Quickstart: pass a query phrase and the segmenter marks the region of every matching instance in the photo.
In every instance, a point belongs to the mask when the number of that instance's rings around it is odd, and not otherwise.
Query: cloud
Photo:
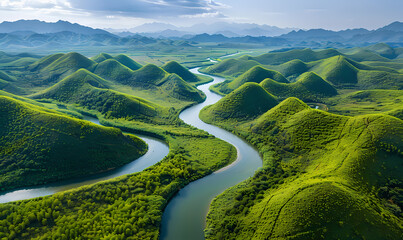
[[[198,15],[216,13],[218,9],[225,6],[213,0],[122,0],[118,1],[102,0],[69,0],[71,7],[78,10],[87,11],[96,14],[101,14],[125,16],[148,18],[171,17],[194,15]]]

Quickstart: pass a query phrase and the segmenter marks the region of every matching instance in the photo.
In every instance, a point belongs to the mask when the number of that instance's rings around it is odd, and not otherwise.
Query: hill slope
[[[296,97],[301,99],[304,101],[317,101],[322,98],[337,95],[337,90],[331,85],[316,74],[312,72],[309,72],[302,74],[297,82],[287,84],[285,83],[280,83],[271,79],[267,79],[261,82],[261,86],[269,92],[274,95],[282,99],[290,97]]]
[[[213,200],[207,220],[206,239],[213,239],[388,239],[401,239],[403,227],[400,209],[403,205],[403,200],[398,192],[403,188],[403,154],[403,121],[386,115],[370,115],[351,117],[330,114],[322,111],[310,109],[307,105],[295,98],[289,98],[254,120],[239,122],[212,121],[207,117],[203,119],[232,131],[244,137],[258,148],[264,158],[264,167],[256,173],[254,177],[226,191]]]
[[[103,84],[107,81],[84,69],[81,69],[53,86],[37,94],[33,95],[33,98],[38,98],[53,99],[61,102],[78,104],[83,107],[89,110],[95,110],[103,114],[108,117],[118,118],[150,120],[162,109],[157,105],[142,99],[127,95],[108,89],[107,90]]]
[[[222,83],[217,84],[213,86],[213,89],[223,94],[227,94],[239,87],[245,83],[250,82],[260,83],[262,81],[267,78],[270,78],[278,82],[287,83],[288,83],[287,79],[282,75],[278,72],[271,70],[266,69],[260,66],[255,66],[243,74],[232,81],[226,81]]]
[[[198,82],[199,80],[196,75],[195,75],[192,73],[186,68],[181,65],[175,61],[171,61],[160,67],[169,73],[174,73],[181,77],[184,80],[188,82]]]
[[[217,121],[224,121],[238,119],[249,119],[260,115],[273,107],[278,103],[275,97],[266,91],[258,84],[249,82],[244,84],[240,87],[235,90],[218,101],[216,104],[207,107],[200,113],[207,118],[211,118]]]
[[[124,136],[120,130],[96,125],[85,121],[77,120],[55,113],[51,113],[37,106],[22,102],[8,97],[0,96],[0,120],[1,124],[0,131],[1,140],[0,149],[0,176],[0,189],[4,190],[24,186],[34,185],[69,178],[83,176],[117,167],[134,160],[146,152],[147,147],[143,141],[133,136]]]

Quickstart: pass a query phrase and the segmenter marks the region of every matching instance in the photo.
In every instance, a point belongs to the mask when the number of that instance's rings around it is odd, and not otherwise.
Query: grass
[[[284,83],[288,82],[286,78],[280,73],[275,71],[266,69],[260,66],[256,66],[254,67],[253,67],[243,74],[231,81],[225,81],[225,82],[214,85],[211,89],[221,94],[227,94],[236,89],[245,83],[250,82],[260,83],[261,82],[265,79],[270,78],[278,82]]]
[[[403,90],[360,90],[362,91],[344,92],[337,96],[326,99],[326,103],[329,108],[329,111],[335,113],[344,115],[353,116],[368,114],[373,113],[387,113],[391,111],[391,114],[398,113],[399,109],[402,109],[403,95]]]
[[[269,92],[280,99],[284,99],[290,97],[296,97],[304,101],[309,102],[320,102],[324,98],[332,96],[337,95],[337,90],[333,86],[323,79],[318,75],[313,72],[306,72],[300,76],[297,82],[286,84],[288,83],[280,83],[269,78],[261,82],[261,86]]]
[[[209,108],[203,109],[200,115],[204,121],[220,126],[241,136],[258,148],[263,157],[264,165],[253,177],[242,183],[227,190],[213,200],[208,216],[205,234],[207,239],[361,239],[377,239],[381,238],[400,239],[403,227],[400,212],[393,209],[403,202],[396,201],[393,208],[387,202],[388,198],[380,197],[379,191],[393,179],[402,186],[402,166],[397,164],[402,158],[403,121],[387,115],[376,114],[352,117],[340,116],[309,108],[306,104],[295,98],[289,98],[256,118],[243,121],[231,120],[223,121],[208,112]]]
[[[148,146],[141,140],[133,135],[125,136],[119,129],[103,127],[71,118],[63,114],[5,96],[0,96],[1,127],[0,131],[1,141],[0,147],[1,171],[0,190],[7,190],[25,186],[37,185],[68,178],[84,176],[120,166],[136,159],[146,152]]]
[[[226,96],[221,99],[215,104],[211,106],[207,107],[203,114],[210,116],[218,121],[235,120],[241,120],[253,118],[265,112],[273,107],[278,103],[276,98],[269,93],[257,83],[245,83],[240,87]]]
[[[206,133],[183,123],[178,117],[180,110],[205,98],[194,87],[175,74],[170,74],[157,66],[149,64],[133,72],[128,82],[117,83],[100,77],[86,69],[81,69],[66,77],[53,86],[31,96],[41,103],[30,100],[24,101],[35,103],[36,107],[45,106],[78,116],[83,113],[98,117],[103,125],[118,127],[125,131],[146,134],[162,139],[169,144],[170,152],[162,161],[142,172],[60,193],[50,196],[0,205],[0,238],[34,239],[39,238],[55,238],[60,239],[81,237],[91,239],[105,237],[119,239],[158,239],[163,209],[174,194],[190,182],[203,177],[227,165],[236,159],[236,151],[233,146]],[[131,94],[137,92],[146,96],[146,99],[114,91],[120,87]],[[48,109],[49,114],[62,114]],[[31,145],[28,150],[35,153]],[[25,219],[22,221],[13,221],[13,219]],[[72,114],[73,110],[81,113]]]
[[[204,69],[203,71],[210,74],[221,76],[227,78],[227,82],[211,88],[216,92],[223,94],[227,94],[238,86],[234,78],[240,80],[240,74],[245,74],[250,71],[259,67],[269,69],[280,72],[283,76],[287,77],[288,81],[294,82],[299,78],[301,74],[308,72],[314,72],[339,89],[351,88],[358,89],[401,89],[403,85],[403,77],[400,66],[398,62],[392,62],[388,59],[382,63],[380,60],[369,62],[370,65],[357,62],[349,58],[352,55],[343,55],[331,50],[315,52],[309,49],[298,49],[285,52],[263,54],[259,56],[255,57],[244,56],[238,59],[232,59]],[[237,85],[232,88],[226,88],[232,84]],[[251,61],[256,64],[250,65],[246,64]],[[299,56],[304,53],[308,54],[304,57]],[[305,63],[302,59],[306,60]]]

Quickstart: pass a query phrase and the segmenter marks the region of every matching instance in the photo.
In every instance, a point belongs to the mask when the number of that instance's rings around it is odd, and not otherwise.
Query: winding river
[[[206,131],[218,138],[230,143],[237,148],[238,156],[236,161],[230,165],[217,171],[212,174],[191,183],[181,190],[169,203],[165,210],[163,215],[160,240],[195,240],[204,239],[204,232],[206,216],[211,202],[213,198],[221,193],[226,189],[252,176],[257,169],[262,166],[262,160],[257,150],[243,140],[233,134],[214,126],[204,123],[199,119],[198,114],[203,107],[213,104],[219,100],[222,96],[209,91],[209,87],[214,84],[224,81],[223,78],[207,75],[214,78],[213,82],[197,87],[206,94],[206,101],[185,110],[180,114],[180,118],[185,122],[193,126]],[[190,70],[199,74],[198,67]]]
[[[90,184],[114,178],[120,176],[141,171],[153,165],[163,159],[168,154],[169,150],[168,145],[164,142],[158,139],[147,136],[135,134],[148,144],[148,149],[147,153],[134,161],[116,169],[106,172],[89,176],[89,177],[78,178],[71,180],[66,180],[34,187],[24,188],[3,193],[0,196],[0,203],[4,203],[18,200],[29,199],[44,196]],[[100,125],[99,120],[91,117],[85,117],[85,119],[94,123]]]
[[[219,100],[221,96],[211,92],[207,89],[212,85],[224,81],[224,79],[219,77],[212,76],[215,81],[197,87],[206,94],[206,101],[185,110],[180,114],[180,118],[185,122],[193,126],[204,130],[236,147],[238,155],[236,161],[229,165],[203,178],[191,183],[181,190],[178,193],[169,203],[166,208],[163,215],[160,240],[195,240],[204,239],[204,235],[205,221],[209,206],[213,198],[228,188],[252,176],[257,169],[262,166],[262,160],[258,152],[249,144],[235,135],[217,127],[207,124],[201,121],[198,116],[201,109],[206,106],[213,104]],[[148,152],[143,156],[134,161],[119,168],[111,171],[82,178],[57,182],[36,187],[24,188],[4,193],[0,197],[0,203],[4,203],[18,200],[29,199],[37,197],[44,196],[90,184],[124,175],[141,171],[148,167],[153,165],[163,159],[169,152],[168,146],[163,142],[157,139],[150,137],[137,135],[148,144],[149,148]],[[100,124],[98,119],[88,117],[84,120],[90,121],[96,124]],[[190,71],[199,74],[197,67]]]

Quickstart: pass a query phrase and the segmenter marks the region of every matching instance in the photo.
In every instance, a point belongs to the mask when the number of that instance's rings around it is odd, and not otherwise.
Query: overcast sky
[[[188,26],[195,23],[223,21],[265,24],[279,27],[316,28],[322,28],[336,30],[361,27],[373,29],[386,25],[394,21],[403,21],[403,0],[0,0],[0,21],[13,21],[21,19],[36,19],[53,22],[59,20],[64,20],[98,28],[111,28],[120,29],[129,28],[149,22],[161,22],[170,23],[181,26]]]

